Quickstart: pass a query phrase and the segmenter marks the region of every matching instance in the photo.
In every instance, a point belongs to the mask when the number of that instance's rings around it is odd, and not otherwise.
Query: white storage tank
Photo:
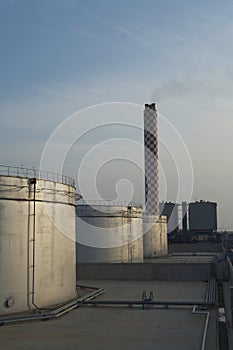
[[[76,212],[77,258],[77,263],[124,263],[143,262],[143,248],[142,225],[142,208],[137,205],[122,205],[115,203],[114,205],[102,204],[99,202],[96,204],[89,202],[89,206],[88,204],[77,205]]]
[[[68,301],[76,296],[76,262],[75,239],[75,187],[72,179],[54,174],[31,171],[26,169],[0,166],[0,172],[7,175],[0,175],[0,189],[1,193],[0,200],[0,315],[45,308]]]
[[[160,216],[159,218],[153,215],[145,214],[143,218],[143,223],[144,229],[143,227],[144,234],[143,238],[144,252],[144,259],[153,258],[164,256],[168,254],[167,233],[167,220],[166,216]]]

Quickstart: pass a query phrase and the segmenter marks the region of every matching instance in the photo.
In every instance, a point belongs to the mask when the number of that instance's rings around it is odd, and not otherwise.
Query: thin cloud
[[[227,98],[233,95],[233,85],[232,81],[228,78],[219,79],[203,78],[204,79],[192,80],[172,80],[165,82],[159,86],[154,89],[152,96],[156,101],[160,102],[171,99],[179,97],[199,97],[204,95],[213,98]]]
[[[125,34],[128,38],[132,40],[140,43],[147,46],[151,46],[154,45],[150,42],[142,38],[138,35],[136,35],[136,34],[129,31],[122,27],[117,25],[113,25],[113,28],[119,32]]]
[[[105,26],[107,26],[111,28],[121,34],[124,34],[129,39],[135,42],[135,41],[145,46],[153,46],[153,43],[145,39],[139,35],[134,32],[130,31],[127,29],[117,24],[114,24],[102,19],[101,17],[94,15],[92,16],[100,23]]]
[[[100,41],[105,44],[109,46],[114,47],[115,45],[114,43],[103,38],[103,35],[99,35],[93,32],[88,31],[74,26],[69,26],[69,28],[70,30],[88,38],[96,41],[96,40]]]

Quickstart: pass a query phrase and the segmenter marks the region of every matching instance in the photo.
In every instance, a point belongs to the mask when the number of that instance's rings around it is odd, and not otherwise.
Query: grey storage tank
[[[213,202],[205,201],[201,200],[201,201],[194,202],[189,204],[189,229],[192,231],[213,231],[217,229],[217,203]]]
[[[88,204],[78,204],[76,210],[77,263],[126,263],[143,262],[143,248],[142,225],[142,206],[135,204],[126,205],[118,203],[110,204],[98,202],[90,202],[89,200]]]
[[[167,217],[167,232],[170,233],[177,231],[179,225],[178,214],[178,205],[177,203],[167,202],[160,202],[159,206],[160,208],[160,214]]]
[[[0,315],[45,308],[68,301],[76,296],[76,262],[75,239],[75,189],[73,180],[67,177],[28,169],[0,166],[0,189],[1,193],[0,202]]]

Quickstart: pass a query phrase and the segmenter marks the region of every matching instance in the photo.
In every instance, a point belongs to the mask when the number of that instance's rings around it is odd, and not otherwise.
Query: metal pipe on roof
[[[206,302],[188,301],[149,301],[121,300],[85,300],[81,302],[81,305],[108,305],[141,305],[145,304],[152,305],[162,305],[169,306],[167,305],[178,306],[193,306],[197,305],[202,306],[206,306],[210,305]]]
[[[94,289],[94,291],[85,296],[82,297],[74,300],[73,301],[61,306],[56,309],[49,311],[48,310],[44,312],[40,309],[40,313],[30,314],[26,314],[16,315],[8,317],[0,318],[0,326],[12,323],[13,323],[36,320],[48,320],[54,318],[60,317],[66,313],[80,306],[80,304],[86,300],[86,299],[90,301],[90,300],[103,293],[104,293],[105,290],[101,288],[87,287],[86,288],[90,289]]]
[[[206,320],[203,333],[201,346],[201,350],[205,350],[206,340],[207,333],[209,321],[210,313],[207,311],[197,311],[197,310],[199,306],[197,305],[195,305],[192,312],[194,314],[201,314],[206,315]]]

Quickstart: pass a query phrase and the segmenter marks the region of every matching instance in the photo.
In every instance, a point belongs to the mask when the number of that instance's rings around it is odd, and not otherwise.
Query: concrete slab
[[[156,308],[145,310],[139,307],[135,308],[119,307],[89,307],[83,306],[56,320],[4,326],[0,328],[0,348],[6,350],[16,349],[25,350],[33,349],[38,350],[44,349],[69,350],[77,349],[88,350],[101,350],[106,349],[117,350],[121,349],[134,350],[149,350],[153,349],[164,350],[199,350],[205,322],[205,316],[192,314],[192,308],[178,308],[160,309]],[[99,299],[130,299],[140,298],[143,290],[153,290],[157,299],[183,300],[181,299],[204,301],[206,283],[198,282],[120,281],[79,281],[80,284],[105,288],[107,292]],[[208,342],[206,350],[215,350],[215,337],[212,332],[208,337]]]

